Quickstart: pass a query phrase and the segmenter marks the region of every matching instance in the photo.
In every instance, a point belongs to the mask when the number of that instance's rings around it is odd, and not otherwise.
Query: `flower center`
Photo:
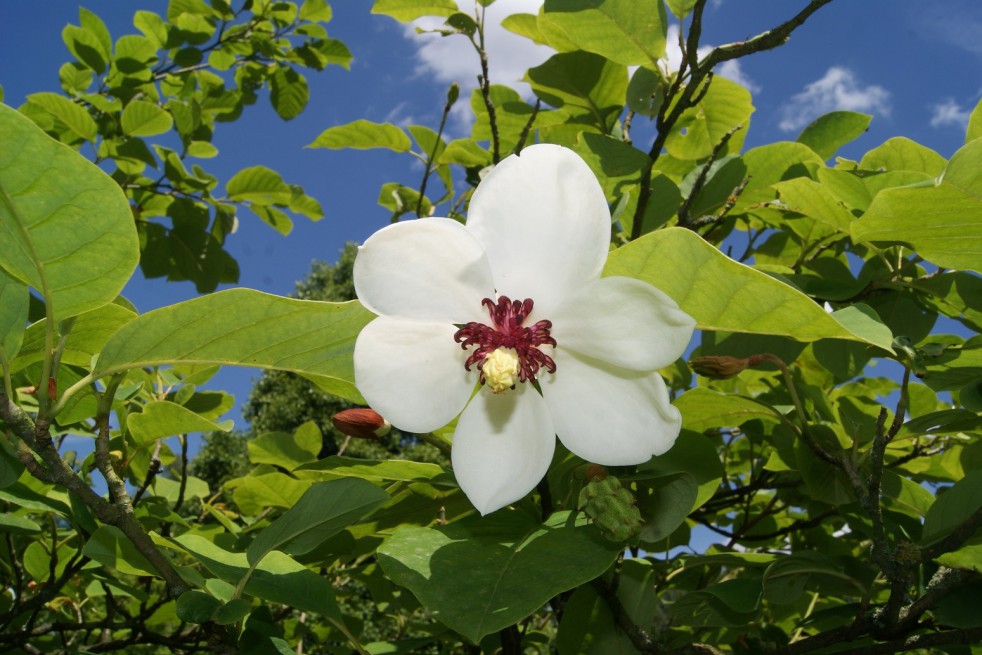
[[[515,387],[517,382],[535,381],[540,368],[544,368],[552,374],[557,370],[554,360],[540,350],[541,346],[556,346],[556,340],[550,336],[551,321],[541,320],[528,327],[523,324],[533,310],[533,300],[513,301],[506,296],[500,296],[496,302],[488,298],[482,299],[482,305],[487,308],[491,319],[491,325],[475,322],[466,323],[453,336],[463,349],[474,348],[465,363],[465,370],[476,364],[480,367],[480,382],[487,385],[492,392],[499,393]]]

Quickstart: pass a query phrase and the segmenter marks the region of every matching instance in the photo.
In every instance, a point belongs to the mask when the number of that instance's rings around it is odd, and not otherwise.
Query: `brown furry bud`
[[[332,422],[335,428],[341,433],[355,438],[376,439],[388,433],[391,427],[388,421],[372,409],[366,408],[354,408],[339,412],[332,417]]]

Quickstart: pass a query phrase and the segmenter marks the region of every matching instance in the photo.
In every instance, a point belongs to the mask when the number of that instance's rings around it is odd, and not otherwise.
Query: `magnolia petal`
[[[559,438],[570,451],[589,462],[606,465],[627,465],[645,462],[653,455],[663,454],[673,446],[681,427],[681,414],[671,405],[665,383],[657,372],[644,373],[617,368],[596,360],[588,359],[559,347],[554,353],[557,372],[539,378],[544,399],[549,408]]]
[[[688,345],[696,324],[671,298],[648,283],[628,277],[606,277],[578,290],[548,317],[553,323],[551,334],[561,347],[619,367],[637,371],[651,371],[665,367],[680,357]]]
[[[515,390],[496,395],[484,388],[473,398],[458,420],[452,444],[452,463],[455,476],[462,490],[483,516],[522,498],[534,488],[544,476],[551,462],[555,446],[555,435],[548,410],[541,396],[529,384],[519,384]]]
[[[360,247],[354,264],[353,277],[358,299],[370,310],[381,315],[426,321],[444,321],[449,324],[485,320],[487,315],[481,304],[482,298],[493,297],[493,284],[489,265],[481,244],[460,224],[453,220],[441,218],[424,218],[391,225],[375,233]]]
[[[519,156],[509,156],[496,165],[475,190],[469,208],[467,227],[483,245],[488,256],[498,294],[518,299],[532,298],[536,304],[536,317],[548,317],[549,311],[575,290],[599,277],[608,253],[611,218],[603,191],[588,165],[571,150],[553,144],[540,144],[525,148]]]
[[[429,432],[449,423],[466,404],[477,380],[476,373],[464,370],[466,354],[452,338],[456,328],[449,323],[437,324],[395,319],[383,316],[375,319],[363,328],[356,341],[354,352],[354,369],[356,385],[370,406],[396,427],[411,432]]]

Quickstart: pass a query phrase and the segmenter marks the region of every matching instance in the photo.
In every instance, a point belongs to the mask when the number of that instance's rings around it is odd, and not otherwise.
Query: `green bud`
[[[608,476],[603,478],[595,477],[581,490],[579,497],[579,507],[598,527],[605,538],[617,542],[626,542],[636,537],[640,533],[642,522],[641,515],[633,495],[617,478]]]

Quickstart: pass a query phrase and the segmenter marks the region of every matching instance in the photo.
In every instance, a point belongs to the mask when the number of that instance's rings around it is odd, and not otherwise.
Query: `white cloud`
[[[795,95],[781,107],[780,129],[787,132],[799,130],[821,115],[836,110],[846,110],[875,113],[889,117],[891,110],[888,91],[879,85],[861,86],[853,72],[845,67],[832,66],[822,78],[807,85],[803,91]]]
[[[959,127],[963,129],[967,127],[971,112],[970,108],[963,109],[953,98],[947,98],[942,101],[934,104],[932,107],[932,116],[930,122],[931,127],[945,127],[950,126]]]
[[[487,8],[485,18],[485,43],[489,64],[489,77],[492,83],[514,86],[521,79],[528,68],[539,65],[553,53],[552,49],[534,43],[501,27],[500,22],[506,16],[517,13],[537,13],[543,0],[498,0]],[[473,47],[464,36],[454,35],[445,37],[431,33],[417,33],[417,27],[424,29],[441,28],[444,20],[437,18],[425,18],[406,25],[404,35],[417,43],[418,74],[431,75],[438,81],[448,83],[457,82],[465,92],[477,87],[477,76],[480,71],[480,61]],[[463,4],[462,12],[472,13],[472,3],[458,1],[458,5]],[[526,86],[522,92],[530,94]]]

